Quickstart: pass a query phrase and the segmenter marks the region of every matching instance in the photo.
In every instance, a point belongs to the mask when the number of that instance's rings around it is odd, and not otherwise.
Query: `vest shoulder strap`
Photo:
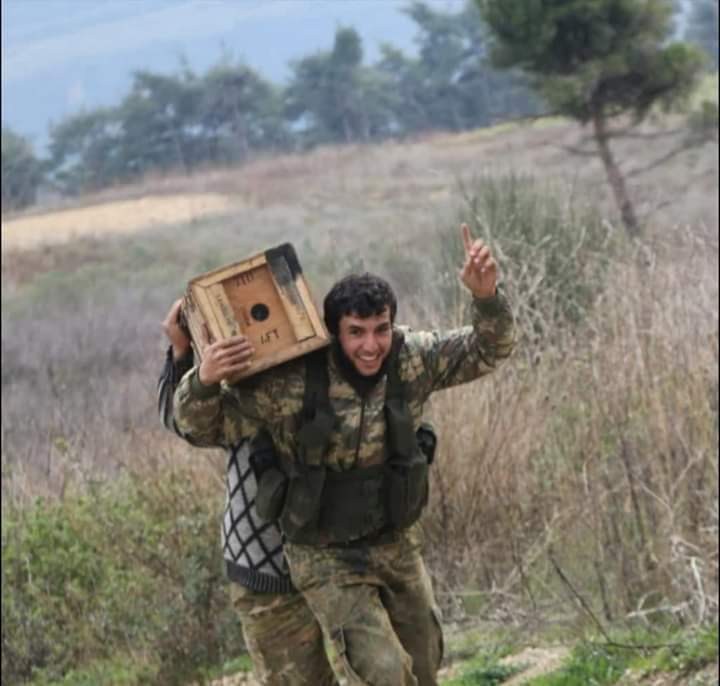
[[[306,371],[302,413],[304,422],[311,421],[315,416],[319,405],[330,403],[328,395],[329,389],[328,355],[327,349],[321,349],[306,355]]]
[[[306,366],[305,385],[301,415],[301,424],[297,438],[300,450],[298,457],[300,464],[306,466],[321,466],[334,424],[335,416],[329,401],[329,379],[327,349],[322,349],[306,355]]]
[[[404,343],[404,335],[400,332],[396,332],[393,337],[393,341],[391,351],[388,358],[387,373],[386,398],[397,398],[401,400],[405,400],[405,386],[400,377],[399,353]]]

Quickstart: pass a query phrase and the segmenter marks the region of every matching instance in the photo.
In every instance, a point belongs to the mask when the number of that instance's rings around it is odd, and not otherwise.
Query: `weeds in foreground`
[[[675,676],[684,677],[718,661],[718,625],[716,623],[689,629],[667,629],[660,633],[643,630],[617,633],[618,639],[616,643],[582,642],[574,649],[569,659],[560,669],[529,681],[530,686],[609,686],[618,682],[624,676],[631,673],[639,677],[668,673]]]
[[[673,672],[681,674],[688,674],[698,670],[718,660],[718,624],[709,624],[690,631],[669,633],[663,638],[667,645],[659,649],[649,656],[643,657],[633,662],[633,668],[643,672]]]
[[[142,683],[142,675],[153,674],[151,684],[178,684],[244,652],[239,620],[227,596],[218,532],[221,503],[210,493],[217,485],[199,477],[196,470],[166,464],[162,470],[143,469],[106,485],[89,487],[84,494],[69,493],[57,503],[39,500],[20,509],[11,505],[4,506],[2,520],[2,663],[3,683],[20,683],[31,679],[40,685],[67,678],[69,683],[92,683],[93,670],[116,674],[117,683]]]
[[[524,667],[523,665],[504,665],[499,661],[508,654],[509,647],[499,647],[494,649],[484,650],[477,654],[468,662],[462,665],[461,674],[443,682],[443,686],[496,686],[502,683],[512,676],[522,671]]]
[[[444,686],[495,686],[501,684],[512,676],[521,671],[522,668],[518,666],[507,666],[496,664],[487,665],[483,664],[478,666],[471,666],[463,671],[462,675],[451,680],[444,682]]]
[[[478,591],[477,613],[490,613],[499,603],[537,616],[549,608],[571,608],[576,600],[559,581],[548,552],[599,619],[608,625],[626,620],[698,623],[717,617],[718,531],[717,238],[693,229],[675,231],[669,249],[650,244],[608,260],[602,222],[592,238],[566,214],[567,203],[523,197],[538,186],[496,182],[497,218],[496,245],[528,250],[506,264],[525,339],[508,365],[483,381],[439,395],[430,408],[441,436],[425,521],[428,560],[440,598],[451,598],[461,587]],[[197,489],[183,470],[170,479],[157,454],[164,449],[154,413],[154,385],[162,360],[159,305],[161,294],[129,289],[72,311],[75,300],[54,299],[52,316],[32,299],[3,317],[14,336],[3,337],[3,489],[18,505],[3,511],[3,678],[59,679],[86,664],[108,664],[120,674],[123,654],[190,674],[235,657],[239,650],[235,619],[226,614],[216,557],[219,484]],[[441,239],[412,251],[377,255],[377,264],[405,265],[398,293],[403,302],[437,275],[409,268],[446,249]],[[95,488],[89,480],[132,470],[142,463],[159,469],[121,489]],[[330,260],[328,271],[354,264],[352,259]],[[546,237],[531,232],[536,210]],[[63,295],[54,274],[43,287]],[[452,319],[451,306],[443,306],[436,321]],[[610,670],[613,656],[590,656]],[[561,236],[554,233],[555,220],[564,222]],[[476,208],[481,219],[488,211],[481,203]],[[37,501],[44,487],[51,497]],[[504,214],[514,207],[519,220]]]
[[[574,648],[562,666],[546,674],[525,678],[527,686],[608,686],[626,682],[632,675],[633,683],[641,683],[637,679],[652,678],[665,674],[674,679],[687,677],[718,661],[718,625],[716,623],[692,628],[667,628],[661,632],[644,629],[612,631],[612,640],[598,642],[587,639],[581,640]],[[460,674],[443,682],[443,686],[494,686],[504,683],[517,674],[525,672],[529,665],[503,660],[514,652],[506,642],[477,652],[478,645],[486,645],[489,636],[476,637],[475,650],[471,658],[456,652],[450,662],[460,662]],[[534,634],[532,643],[537,644],[539,637]]]
[[[580,646],[574,650],[570,659],[560,670],[548,675],[541,676],[531,682],[535,686],[579,686],[583,685],[608,686],[617,682],[627,669],[629,662],[627,651],[585,644]]]

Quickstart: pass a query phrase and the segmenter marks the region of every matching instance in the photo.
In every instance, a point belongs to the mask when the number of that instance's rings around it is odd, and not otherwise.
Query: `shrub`
[[[59,679],[49,683],[46,676],[42,674],[32,681],[33,686],[151,686],[161,681],[158,664],[145,664],[137,661],[137,656],[129,655],[119,655],[110,659],[93,661],[88,665],[78,669],[72,669]]]
[[[718,661],[718,623],[698,627],[694,630],[685,632],[679,635],[672,636],[668,645],[659,651],[648,661],[652,669],[658,669],[686,674],[701,669],[707,665]]]
[[[43,164],[35,155],[32,145],[26,138],[3,126],[2,133],[1,185],[2,207],[3,211],[19,209],[26,207],[34,203],[37,191],[43,176]]]
[[[227,597],[218,536],[219,513],[213,498],[195,473],[168,469],[127,476],[106,485],[93,485],[85,495],[72,494],[55,503],[39,499],[22,509],[8,504],[2,514],[2,682],[17,683],[33,678],[46,682],[66,677],[71,669],[82,671],[83,666],[116,660],[118,654],[147,656],[148,669],[157,664],[153,684],[176,683],[243,651],[239,620]]]
[[[596,686],[605,686],[616,683],[623,674],[629,662],[629,655],[627,651],[593,644],[580,644],[573,652],[570,661],[559,670],[549,675],[539,677],[533,682],[535,686],[576,686],[580,684],[592,684]]]
[[[457,611],[457,593],[482,592],[488,613],[492,603],[527,602],[538,612],[553,593],[572,599],[548,553],[601,619],[611,622],[629,615],[656,622],[662,619],[697,623],[717,617],[717,468],[718,433],[717,368],[717,240],[692,228],[675,230],[664,245],[644,243],[622,251],[623,239],[587,220],[575,225],[588,227],[581,241],[566,214],[544,210],[563,207],[559,200],[527,202],[519,194],[520,180],[501,183],[488,181],[490,198],[507,198],[507,217],[488,202],[478,204],[477,223],[489,227],[518,316],[520,346],[513,359],[489,378],[434,396],[429,409],[439,433],[438,454],[431,479],[430,506],[424,520],[427,560],[446,610]],[[457,264],[462,247],[455,221],[446,241],[448,311],[469,299],[457,285]],[[530,257],[511,259],[511,249]]]
[[[535,338],[546,339],[558,325],[575,324],[582,320],[604,288],[607,266],[616,254],[623,239],[606,221],[595,206],[579,202],[570,188],[541,183],[531,177],[512,174],[504,177],[481,177],[462,185],[463,204],[451,226],[442,230],[438,251],[435,255],[441,296],[440,306],[447,312],[458,312],[458,303],[468,300],[457,278],[458,267],[463,261],[464,251],[458,227],[463,222],[469,223],[474,238],[482,238],[490,245],[500,264],[501,277],[516,305],[522,331]]]

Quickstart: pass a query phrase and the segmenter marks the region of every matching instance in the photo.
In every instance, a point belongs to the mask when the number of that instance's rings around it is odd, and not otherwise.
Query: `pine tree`
[[[493,60],[498,66],[523,68],[533,79],[534,85],[556,112],[593,126],[593,136],[623,221],[630,235],[635,236],[640,233],[640,225],[623,176],[612,152],[610,122],[614,117],[631,114],[635,123],[640,123],[655,104],[669,106],[687,96],[697,82],[704,61],[699,51],[684,43],[669,43],[672,27],[673,6],[670,0],[506,0],[475,0],[494,37]]]
[[[362,142],[381,137],[389,127],[391,119],[388,101],[392,99],[392,94],[388,93],[381,74],[371,68],[363,66],[363,53],[361,37],[354,29],[339,27],[336,32],[332,50],[315,53],[293,64],[293,76],[285,91],[285,111],[287,118],[303,127],[302,135],[307,146],[328,142]]]
[[[42,179],[42,164],[36,157],[31,144],[28,140],[7,127],[2,126],[2,211],[20,209],[34,203],[38,187]]]

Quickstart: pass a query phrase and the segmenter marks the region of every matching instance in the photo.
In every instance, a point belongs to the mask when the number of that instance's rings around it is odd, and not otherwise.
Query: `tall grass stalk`
[[[579,324],[565,327],[556,318],[550,342],[529,356],[520,353],[500,371],[481,382],[443,393],[432,405],[441,432],[440,455],[434,470],[432,505],[425,522],[429,554],[438,584],[447,588],[474,587],[498,598],[570,598],[550,563],[549,551],[602,619],[634,618],[652,622],[663,617],[695,622],[717,616],[718,550],[718,311],[717,242],[679,229],[670,250],[667,244],[646,245],[614,255],[608,264],[604,288]],[[528,302],[516,305],[521,313]]]

